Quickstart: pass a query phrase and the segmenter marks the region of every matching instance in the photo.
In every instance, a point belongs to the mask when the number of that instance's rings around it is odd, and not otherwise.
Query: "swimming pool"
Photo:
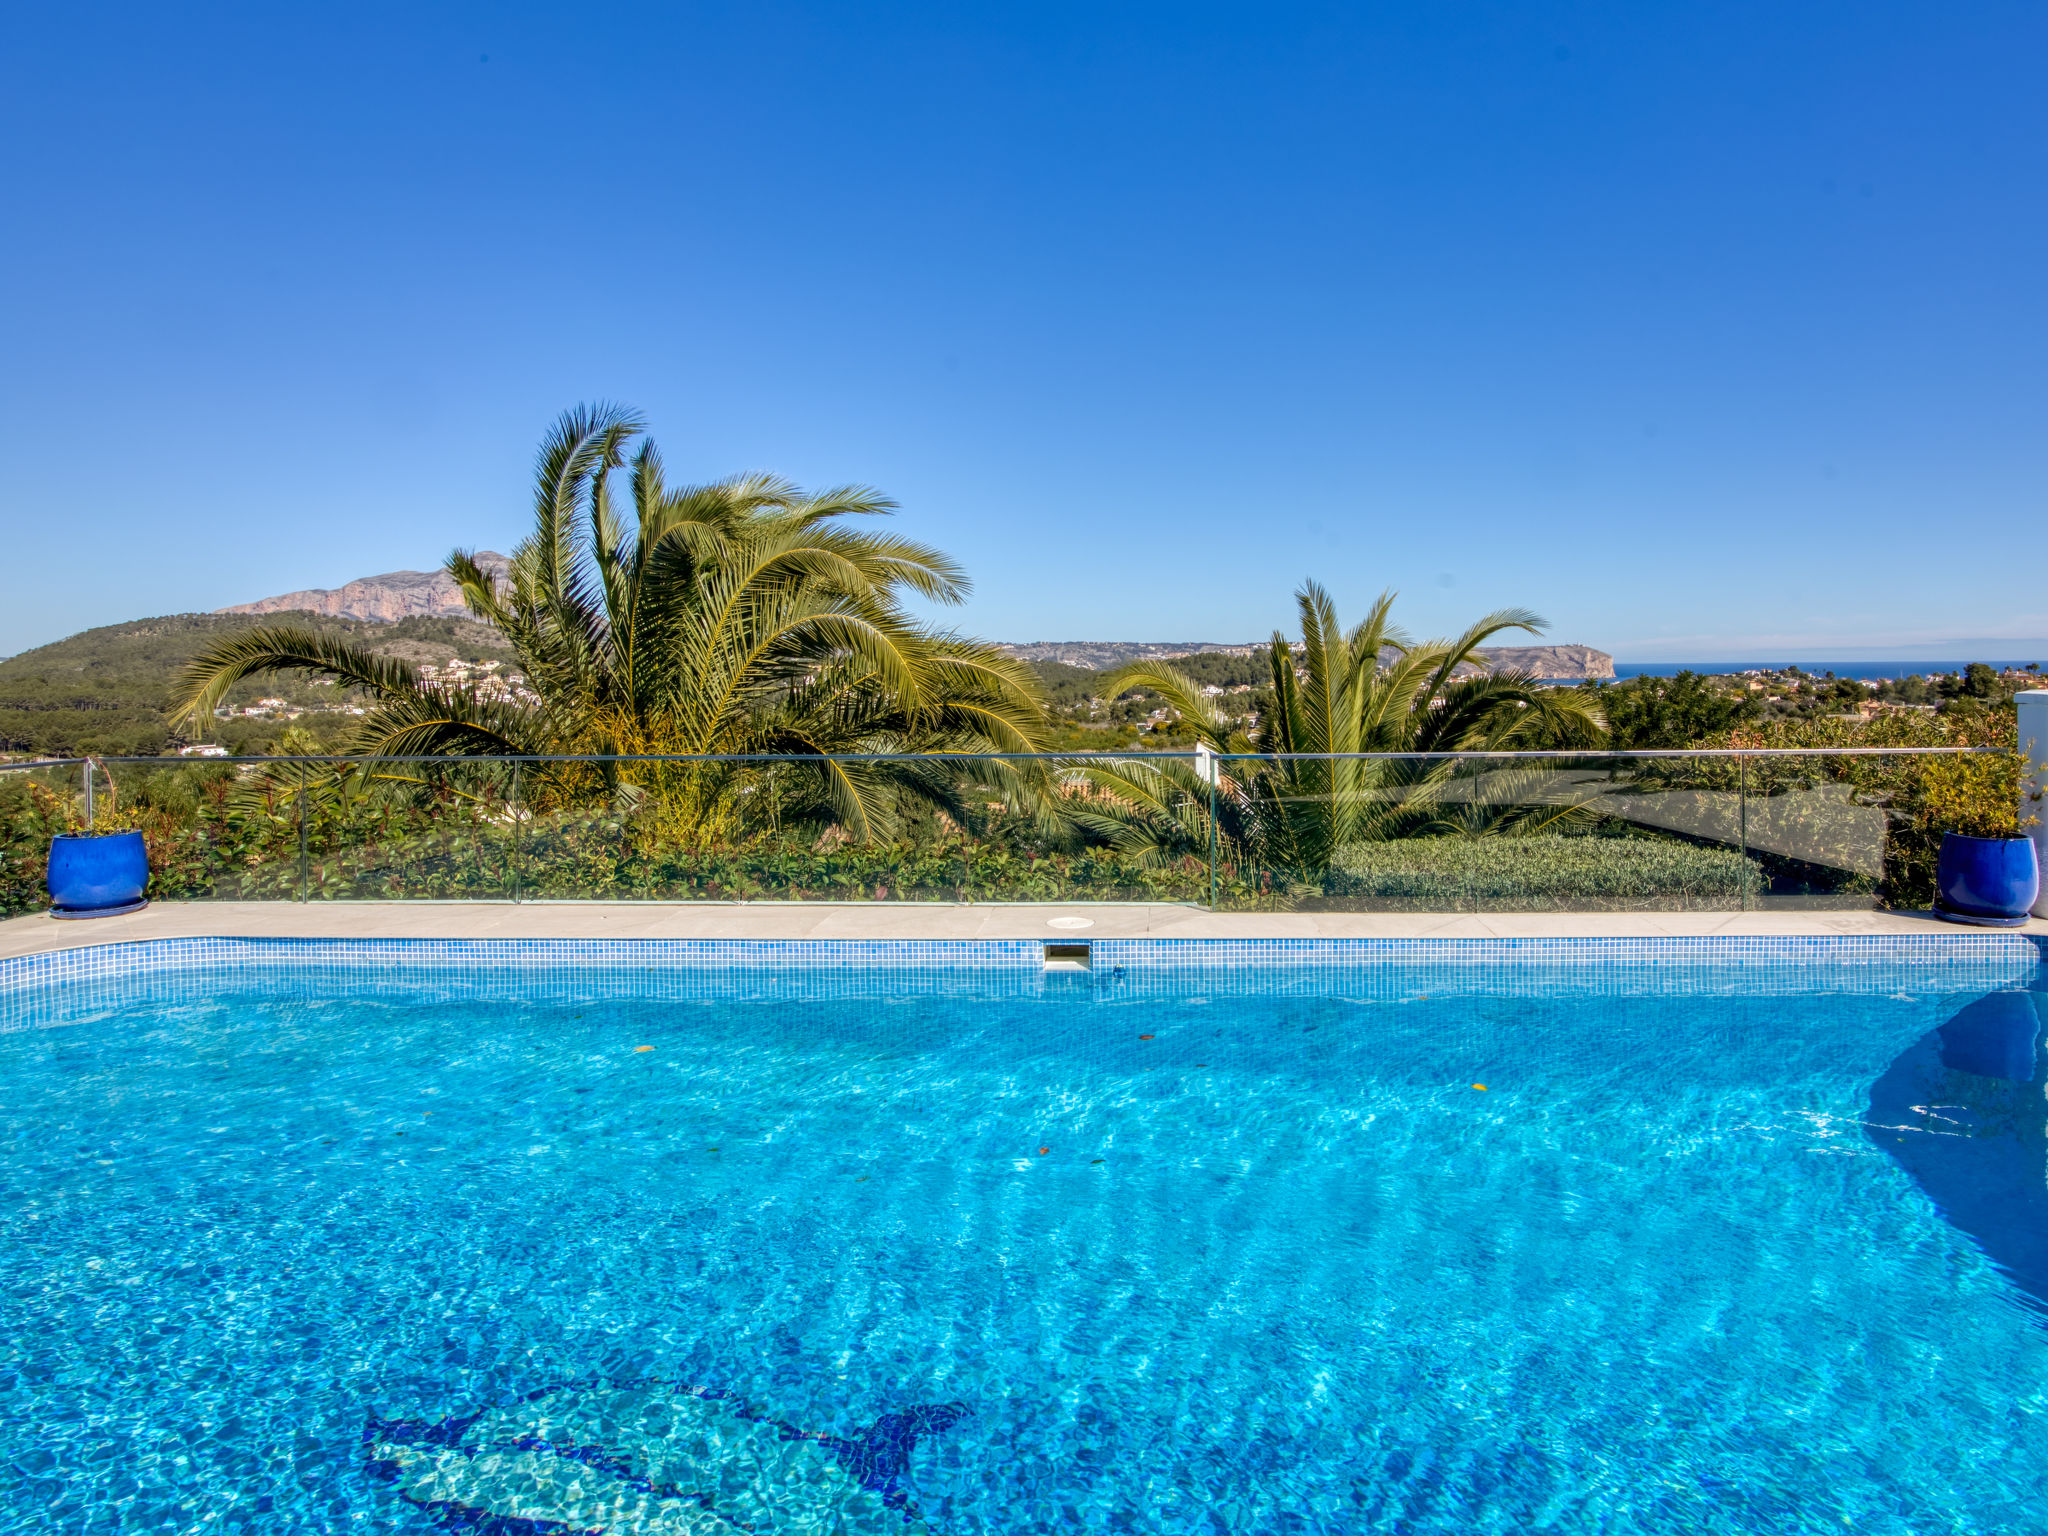
[[[0,1468],[0,1531],[757,1532],[2013,1532],[2048,1528],[2048,1329],[2004,1220],[2029,1228],[2042,1189],[2041,1084],[2012,1032],[2041,976],[2030,940],[1928,939],[1095,944],[1089,973],[1044,974],[1037,945],[160,943],[0,963]]]

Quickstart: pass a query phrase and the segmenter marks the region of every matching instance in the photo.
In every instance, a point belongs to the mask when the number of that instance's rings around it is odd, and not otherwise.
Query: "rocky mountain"
[[[1481,648],[1478,654],[1485,657],[1494,668],[1510,668],[1527,672],[1538,678],[1558,681],[1611,680],[1615,678],[1614,659],[1610,654],[1584,645],[1539,645],[1533,646]]]
[[[1099,642],[1075,641],[1007,644],[998,648],[1029,663],[1053,663],[1092,670],[1105,670],[1140,660],[1170,660],[1201,654],[1252,655],[1262,650],[1264,645],[1199,642]],[[1612,655],[1581,644],[1481,648],[1479,653],[1492,667],[1522,670],[1549,681],[1613,680],[1615,673]]]
[[[468,612],[454,581],[443,572],[399,571],[354,580],[337,589],[308,589],[214,610],[221,614],[264,614],[297,610],[335,618],[388,624],[412,617],[464,617]],[[488,571],[501,573],[509,563],[506,556],[487,550],[476,555],[477,563]]]

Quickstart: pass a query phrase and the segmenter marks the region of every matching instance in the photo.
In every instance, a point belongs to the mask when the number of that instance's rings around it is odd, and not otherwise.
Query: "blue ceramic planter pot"
[[[1938,860],[1936,913],[1947,920],[1985,926],[2023,926],[2040,891],[2040,870],[2031,838],[1981,838],[1945,833]]]
[[[46,881],[54,906],[52,916],[63,918],[108,916],[137,909],[146,904],[144,892],[150,875],[142,833],[131,831],[104,834],[62,835],[52,839]]]

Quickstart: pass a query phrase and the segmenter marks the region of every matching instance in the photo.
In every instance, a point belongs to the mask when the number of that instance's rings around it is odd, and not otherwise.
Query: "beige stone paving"
[[[0,958],[76,946],[191,936],[349,938],[981,939],[1144,938],[1643,937],[1725,935],[1767,936],[1902,933],[1961,935],[2001,931],[1944,924],[1923,913],[1848,912],[1496,914],[1216,913],[1170,904],[1019,905],[760,903],[742,905],[637,903],[222,903],[159,903],[127,917],[67,921],[36,914],[0,922]],[[2048,935],[2048,921],[2032,920],[2022,932]],[[1056,927],[1059,918],[1085,919],[1086,928]]]

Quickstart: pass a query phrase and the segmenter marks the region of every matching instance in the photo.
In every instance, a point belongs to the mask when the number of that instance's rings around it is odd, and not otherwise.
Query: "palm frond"
[[[1168,707],[1176,711],[1198,741],[1214,750],[1223,751],[1227,732],[1216,705],[1186,673],[1163,661],[1138,661],[1113,670],[1103,680],[1101,697],[1112,700],[1132,690],[1144,690],[1160,696]]]
[[[416,696],[422,687],[413,668],[332,635],[296,626],[260,626],[223,637],[198,653],[181,670],[173,703],[173,718],[200,728],[234,685],[252,676],[279,671],[325,675],[386,700]]]

